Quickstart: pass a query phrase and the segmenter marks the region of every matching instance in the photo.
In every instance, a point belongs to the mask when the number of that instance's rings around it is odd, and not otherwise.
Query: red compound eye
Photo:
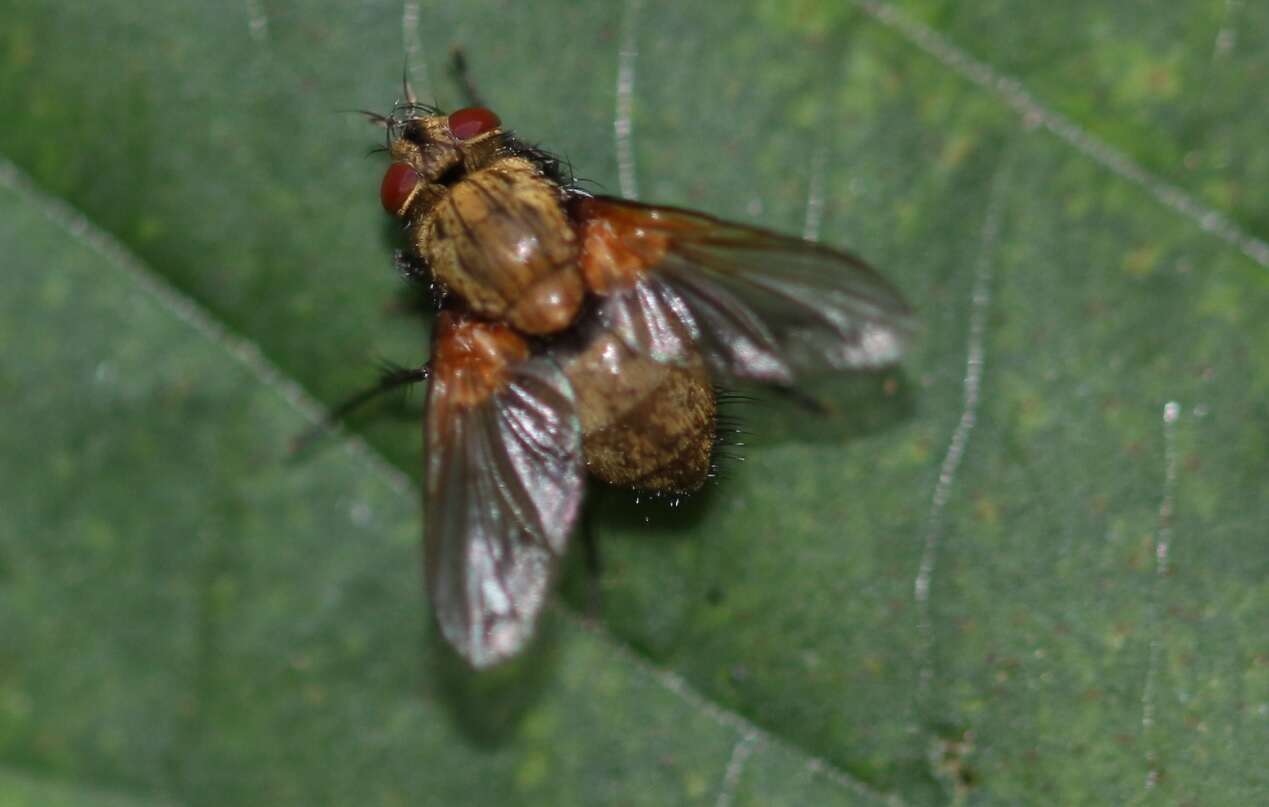
[[[386,171],[381,184],[380,193],[381,202],[385,210],[392,215],[399,215],[403,207],[419,181],[418,174],[406,163],[393,163]]]
[[[449,115],[448,124],[451,132],[458,140],[469,140],[479,135],[498,128],[502,124],[496,114],[484,107],[470,107],[458,110]]]

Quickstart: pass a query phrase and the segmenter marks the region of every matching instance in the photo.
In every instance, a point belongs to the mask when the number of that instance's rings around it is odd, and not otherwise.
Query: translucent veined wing
[[[522,340],[506,327],[442,314],[438,319],[426,416],[426,468],[425,561],[428,590],[442,634],[475,668],[489,667],[518,653],[531,638],[581,506],[584,473],[581,429],[573,393],[562,371],[550,359],[530,358]]]
[[[914,327],[912,312],[897,290],[859,258],[825,246],[675,208],[659,207],[604,197],[580,199],[574,210],[582,240],[582,264],[589,286],[604,297],[601,312],[606,324],[633,348],[662,361],[679,361],[687,341],[697,342],[715,369],[734,378],[788,384],[804,373],[881,367],[897,362]]]

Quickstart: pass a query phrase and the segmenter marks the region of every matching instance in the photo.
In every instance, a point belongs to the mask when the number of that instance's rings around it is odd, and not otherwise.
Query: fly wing
[[[606,253],[632,257],[644,264],[631,283],[614,285],[601,309],[606,322],[631,347],[664,362],[684,357],[683,342],[696,340],[715,369],[734,378],[786,384],[807,373],[881,367],[897,362],[914,328],[912,312],[897,290],[863,261],[847,253],[810,242],[723,221],[690,211],[598,197],[583,202],[580,215],[584,234],[588,220],[608,223]]]
[[[460,401],[454,390],[458,385],[444,366],[434,366],[427,407],[426,518],[425,561],[428,590],[442,635],[476,668],[485,668],[513,656],[527,644],[546,601],[557,566],[575,522],[582,498],[584,473],[581,434],[573,393],[560,368],[546,359],[530,359],[512,367],[500,388],[478,402]]]

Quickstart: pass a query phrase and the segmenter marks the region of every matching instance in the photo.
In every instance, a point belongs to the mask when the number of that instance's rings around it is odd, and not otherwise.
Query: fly
[[[478,104],[447,113],[416,99],[406,85],[404,99],[387,115],[367,114],[387,132],[386,150],[392,160],[380,183],[380,203],[405,229],[407,248],[397,261],[408,277],[431,285],[439,310],[428,366],[386,378],[380,389],[430,378],[425,417],[425,563],[428,592],[442,635],[474,668],[493,666],[520,653],[531,639],[580,512],[587,477],[640,492],[681,495],[697,491],[709,478],[718,429],[716,383],[754,382],[790,390],[813,374],[885,367],[898,361],[914,328],[912,311],[895,288],[862,260],[843,251],[689,210],[593,195],[576,186],[560,160],[516,137],[493,111]]]

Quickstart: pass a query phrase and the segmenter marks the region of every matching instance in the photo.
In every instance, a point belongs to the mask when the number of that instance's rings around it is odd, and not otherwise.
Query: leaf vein
[[[1020,81],[1000,72],[966,52],[940,33],[909,17],[888,4],[874,0],[853,0],[858,7],[881,24],[895,31],[914,45],[973,83],[991,92],[1020,114],[1027,125],[1038,125],[1116,175],[1143,188],[1159,202],[1196,224],[1202,230],[1232,245],[1263,268],[1269,269],[1269,244],[1241,229],[1227,216],[1139,165],[1122,152],[1099,139],[1067,117],[1045,106],[1026,90]]]

